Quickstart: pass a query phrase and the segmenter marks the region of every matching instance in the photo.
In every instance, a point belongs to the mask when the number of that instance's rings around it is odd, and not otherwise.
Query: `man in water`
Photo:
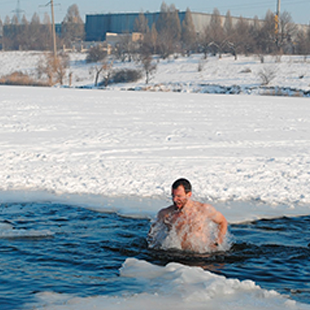
[[[202,252],[206,249],[215,250],[218,245],[222,244],[227,231],[227,221],[224,216],[211,205],[191,200],[192,192],[192,188],[190,182],[186,179],[182,178],[175,181],[172,186],[172,196],[173,204],[170,206],[159,211],[157,217],[157,221],[152,225],[149,236],[154,237],[155,226],[159,227],[158,231],[163,227],[167,230],[168,234],[173,231],[173,235],[178,239],[181,249],[196,252]],[[212,224],[216,226],[214,230],[215,233],[213,237],[211,236]]]

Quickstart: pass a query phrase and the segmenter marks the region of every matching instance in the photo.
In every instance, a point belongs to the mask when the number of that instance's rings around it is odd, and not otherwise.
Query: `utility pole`
[[[53,47],[54,59],[56,65],[57,52],[56,39],[55,25],[54,10],[54,5],[53,0],[51,0],[50,3],[51,7],[52,23],[52,27],[53,43]]]
[[[280,52],[280,0],[277,0],[277,8],[275,16],[275,42]]]
[[[53,44],[53,54],[55,62],[56,63],[57,54],[56,37],[55,26],[54,9],[54,4],[53,0],[51,0],[43,7],[47,7],[49,5],[51,6],[51,10],[52,24],[52,28]]]
[[[277,0],[277,8],[275,18],[275,30],[276,36],[279,32],[280,28],[280,1],[282,0]]]
[[[280,2],[282,1],[278,0],[277,1],[277,14],[279,17],[280,13]]]

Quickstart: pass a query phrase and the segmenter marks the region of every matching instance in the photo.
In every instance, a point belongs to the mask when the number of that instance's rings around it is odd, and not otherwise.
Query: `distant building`
[[[55,32],[58,37],[61,37],[62,35],[62,24],[61,23],[57,23],[56,25],[55,23]]]
[[[107,32],[106,35],[106,43],[112,47],[114,47],[119,43],[123,41],[137,42],[143,39],[143,34],[137,32],[127,33],[113,33]]]
[[[86,22],[85,27],[86,37],[86,41],[106,41],[106,33],[115,33],[119,34],[124,33],[130,33],[134,32],[135,20],[139,17],[139,13],[122,13],[120,14],[104,14],[86,15]],[[149,28],[158,18],[160,13],[145,13],[146,19],[147,17],[149,24]]]
[[[135,22],[139,17],[139,13],[117,13],[113,14],[98,14],[86,15],[86,22],[85,27],[86,37],[86,41],[106,41],[106,33],[131,33],[135,31]],[[212,14],[203,13],[191,12],[194,25],[197,33],[202,32],[209,24],[211,20]],[[151,13],[147,12],[144,15],[148,21],[148,25],[150,29],[155,22],[159,19],[160,12]],[[178,12],[181,24],[185,17],[186,12]],[[232,17],[232,23],[235,24],[239,19],[238,17]],[[224,23],[226,17],[221,15],[222,23]],[[252,23],[253,23],[253,19],[245,19]]]

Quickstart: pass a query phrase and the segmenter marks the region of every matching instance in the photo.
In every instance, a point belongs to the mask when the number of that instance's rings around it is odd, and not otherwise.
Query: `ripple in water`
[[[114,213],[100,213],[83,208],[57,204],[46,204],[29,203],[25,204],[0,204],[0,264],[1,268],[0,279],[0,299],[1,309],[19,309],[33,300],[34,293],[48,291],[73,294],[83,297],[98,295],[118,295],[128,291],[138,294],[141,289],[132,282],[130,278],[119,277],[119,270],[126,258],[131,257],[146,260],[154,264],[163,265],[173,261],[192,266],[198,266],[229,278],[251,279],[263,288],[273,289],[298,301],[310,304],[310,285],[309,280],[310,268],[308,260],[310,253],[310,233],[307,229],[310,224],[310,216],[255,221],[236,225],[230,225],[231,247],[229,251],[200,254],[186,253],[176,250],[157,250],[149,248],[146,239],[151,224],[148,219],[138,219],[122,217]]]

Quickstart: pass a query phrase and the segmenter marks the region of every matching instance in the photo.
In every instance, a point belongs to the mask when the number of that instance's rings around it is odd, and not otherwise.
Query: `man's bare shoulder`
[[[197,207],[197,211],[199,210],[201,212],[205,212],[212,213],[216,212],[216,210],[211,204],[199,202],[197,201],[193,201],[193,205],[196,209]]]
[[[174,205],[170,205],[172,206],[169,206],[160,210],[158,213],[157,218],[159,218],[159,219],[164,217],[169,214],[173,211],[174,211],[175,208]]]

